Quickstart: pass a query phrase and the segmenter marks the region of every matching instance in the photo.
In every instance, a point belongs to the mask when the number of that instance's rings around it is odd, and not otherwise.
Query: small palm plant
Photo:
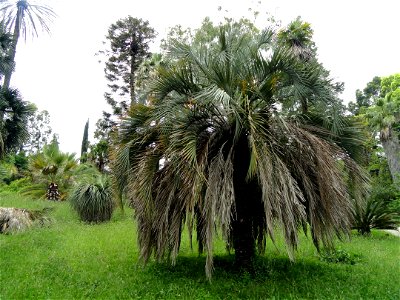
[[[384,199],[377,197],[371,197],[362,205],[355,205],[354,216],[354,223],[353,228],[357,230],[359,234],[364,235],[368,235],[371,233],[371,229],[397,229],[400,224],[399,219],[400,214],[398,210],[392,208]]]
[[[69,197],[69,200],[72,207],[78,214],[81,220],[87,222],[93,222],[97,223],[110,220],[113,211],[115,207],[112,195],[111,181],[109,179],[106,175],[98,174],[86,177],[80,182],[75,185]]]

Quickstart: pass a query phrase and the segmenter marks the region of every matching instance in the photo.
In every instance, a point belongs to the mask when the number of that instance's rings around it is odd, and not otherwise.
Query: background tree
[[[362,113],[361,109],[369,107],[374,101],[375,98],[379,97],[381,88],[381,78],[377,76],[375,76],[372,80],[372,81],[367,83],[367,85],[362,91],[358,89],[356,91],[356,101],[354,102],[350,101],[348,105],[348,110],[354,115],[358,115]]]
[[[374,99],[373,105],[367,108],[365,115],[366,118],[370,127],[379,132],[379,138],[388,161],[388,165],[393,179],[396,184],[400,188],[400,161],[400,74],[395,74],[381,79],[381,83],[379,96]]]
[[[87,120],[86,124],[85,124],[82,141],[81,150],[81,156],[80,161],[81,163],[85,163],[87,160],[88,151],[89,143],[88,136],[89,124],[89,120]]]
[[[149,44],[156,35],[154,29],[150,27],[149,22],[129,16],[119,20],[110,26],[106,37],[110,45],[110,49],[99,52],[107,57],[106,65],[104,70],[106,78],[109,82],[108,86],[112,91],[104,94],[107,101],[111,106],[113,110],[113,114],[119,116],[123,114],[128,109],[131,104],[137,102],[135,93],[136,71],[144,59],[150,57]],[[129,102],[124,96],[128,96]]]
[[[29,117],[27,127],[29,135],[29,139],[25,142],[23,147],[24,151],[28,153],[28,154],[32,154],[36,153],[42,149],[44,145],[50,143],[51,137],[53,132],[50,123],[50,116],[47,110],[37,111]]]
[[[20,37],[22,35],[26,38],[27,34],[30,33],[37,36],[38,34],[38,28],[42,28],[43,31],[50,32],[48,25],[56,15],[50,7],[43,5],[32,4],[25,0],[20,0],[18,1],[1,1],[2,5],[0,9],[4,16],[4,24],[9,32],[13,32],[12,37],[12,42],[9,49],[9,59],[14,63],[17,45]],[[9,88],[12,72],[12,70],[8,70],[5,74],[3,89]]]
[[[159,77],[154,81],[149,93],[153,98],[153,106],[136,105],[132,107],[128,117],[121,122],[114,155],[113,171],[120,191],[126,192],[133,205],[138,225],[138,237],[142,260],[147,261],[152,254],[158,259],[168,256],[174,264],[179,249],[182,227],[187,223],[190,230],[196,228],[200,251],[204,248],[207,253],[206,272],[210,277],[212,268],[213,239],[217,230],[221,230],[229,248],[234,248],[237,266],[249,268],[257,250],[263,253],[267,236],[274,240],[275,224],[282,228],[290,258],[298,244],[298,228],[310,229],[315,246],[331,247],[334,235],[347,234],[351,224],[351,199],[343,172],[351,173],[362,189],[365,178],[342,144],[336,141],[342,137],[317,122],[313,115],[288,115],[275,108],[289,101],[293,102],[294,90],[312,95],[307,106],[312,107],[320,102],[329,102],[333,97],[326,93],[336,93],[331,85],[326,85],[326,74],[319,64],[305,64],[276,42],[276,33],[270,30],[248,31],[245,24],[229,22],[216,28],[220,35],[212,42],[193,46],[177,42],[170,45],[170,62],[159,70]],[[358,143],[354,137],[347,142]]]
[[[10,58],[9,55],[9,51],[12,41],[12,35],[8,33],[5,27],[3,22],[1,22],[0,25],[0,79],[2,79],[5,73],[12,72],[13,68],[13,62]]]
[[[35,106],[27,102],[23,101],[18,91],[17,90],[3,89],[0,92],[0,116],[1,114],[0,123],[0,157],[4,156],[5,153],[15,152],[21,148],[29,136],[27,126],[29,118],[33,114],[36,109]]]

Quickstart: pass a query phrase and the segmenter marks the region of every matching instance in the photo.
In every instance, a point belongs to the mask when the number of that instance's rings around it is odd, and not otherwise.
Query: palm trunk
[[[394,183],[400,190],[400,142],[398,137],[397,132],[393,132],[391,129],[387,138],[381,137],[382,146],[386,155],[390,172]]]
[[[20,34],[20,32],[21,22],[24,16],[24,7],[22,6],[18,6],[18,9],[15,23],[14,30],[13,38],[9,52],[9,57],[13,64],[15,63],[16,48]],[[9,88],[10,84],[11,78],[13,71],[14,70],[10,69],[5,72],[4,77],[4,81],[2,89],[5,90]]]
[[[250,160],[250,154],[247,142],[247,137],[243,136],[239,140],[235,148],[234,166],[235,166],[233,177],[235,193],[235,208],[236,214],[232,222],[233,245],[235,252],[235,263],[238,268],[246,270],[251,270],[255,256],[255,239],[253,229],[253,212],[251,183],[245,182]]]

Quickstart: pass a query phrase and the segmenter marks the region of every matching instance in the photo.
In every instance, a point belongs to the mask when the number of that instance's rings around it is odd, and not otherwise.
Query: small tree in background
[[[50,116],[47,110],[37,111],[29,117],[27,126],[29,134],[29,138],[24,144],[23,149],[29,154],[34,154],[38,152],[42,149],[44,145],[50,143],[53,131],[50,125]]]
[[[85,163],[87,160],[88,151],[89,143],[88,136],[89,124],[89,120],[87,120],[86,124],[85,124],[82,141],[81,148],[81,156],[80,161],[81,163]]]

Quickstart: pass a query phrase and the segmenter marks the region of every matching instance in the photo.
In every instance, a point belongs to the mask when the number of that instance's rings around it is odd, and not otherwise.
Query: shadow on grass
[[[254,280],[264,279],[266,277],[277,276],[296,279],[295,275],[300,272],[310,274],[314,274],[314,276],[320,276],[323,274],[332,274],[335,268],[328,264],[317,261],[304,261],[298,260],[292,263],[288,258],[278,257],[274,258],[266,257],[257,257],[254,267],[254,272],[250,273],[243,271],[237,269],[234,264],[234,255],[214,256],[214,266],[213,279],[226,276],[239,278],[245,276],[249,276]],[[148,272],[156,273],[159,275],[166,275],[166,277],[180,277],[196,279],[205,279],[205,264],[206,260],[204,256],[196,257],[186,257],[179,257],[175,266],[173,266],[169,263],[165,262],[161,263],[151,263],[143,269],[148,269]]]
[[[210,285],[205,274],[205,257],[179,257],[175,266],[165,263],[150,263],[143,271],[160,282],[160,284],[167,285],[176,282],[187,281],[191,287],[207,289],[215,299],[259,297],[265,298],[272,297],[287,297],[292,294],[295,298],[322,298],[331,296],[332,283],[337,288],[342,285],[348,285],[351,276],[347,270],[353,266],[341,266],[325,263],[315,259],[307,261],[299,260],[292,263],[288,258],[280,257],[258,257],[255,263],[254,272],[250,273],[237,270],[234,265],[234,257],[230,255],[214,257],[214,271],[212,280]]]

